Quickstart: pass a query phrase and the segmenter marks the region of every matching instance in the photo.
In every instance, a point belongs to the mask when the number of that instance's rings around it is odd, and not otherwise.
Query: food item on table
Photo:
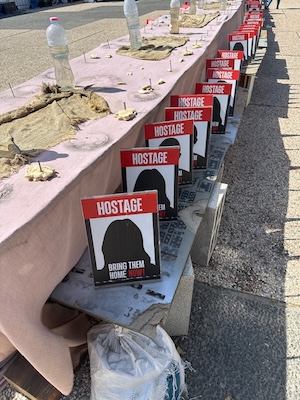
[[[200,44],[197,42],[193,44],[192,47],[195,48],[201,48],[202,47],[201,44]]]
[[[139,93],[144,94],[146,94],[152,92],[154,90],[150,84],[143,86],[139,91]]]
[[[193,51],[187,49],[183,51],[182,54],[184,56],[186,56],[193,55]]]
[[[119,120],[123,120],[127,121],[133,119],[137,114],[136,110],[133,108],[129,108],[118,111],[115,115],[115,117]]]
[[[25,174],[25,178],[26,178],[30,181],[45,181],[54,176],[56,173],[55,169],[47,166],[34,165],[30,165],[27,169]]]

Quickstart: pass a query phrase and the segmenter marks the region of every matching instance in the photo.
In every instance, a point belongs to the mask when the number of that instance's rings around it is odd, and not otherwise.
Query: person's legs
[[[276,8],[278,9],[280,4],[280,0],[277,0],[277,4]]]
[[[268,0],[266,4],[266,7],[264,8],[268,9],[273,0]]]

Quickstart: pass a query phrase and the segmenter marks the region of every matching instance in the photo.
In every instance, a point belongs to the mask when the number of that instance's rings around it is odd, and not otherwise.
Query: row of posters
[[[178,193],[180,186],[192,185],[194,169],[206,169],[209,155],[209,142],[212,134],[225,135],[228,117],[233,116],[237,89],[240,77],[241,65],[247,61],[245,50],[234,50],[232,43],[237,37],[241,40],[242,34],[233,34],[229,39],[229,50],[218,50],[216,58],[206,60],[206,82],[195,82],[195,94],[170,95],[170,106],[165,108],[164,121],[144,125],[145,147],[120,150],[120,162],[122,174],[123,193],[81,199],[95,286],[130,283],[143,280],[157,280],[161,278],[160,244],[159,237],[159,221],[177,219]],[[245,46],[248,56],[248,34]]]

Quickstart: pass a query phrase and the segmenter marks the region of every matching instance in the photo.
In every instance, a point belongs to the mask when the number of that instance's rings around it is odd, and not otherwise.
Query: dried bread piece
[[[133,119],[137,114],[136,110],[133,108],[129,108],[118,111],[115,115],[115,117],[119,120],[123,120],[127,121]]]
[[[154,90],[150,84],[143,86],[139,91],[139,93],[144,94],[146,94],[152,92]]]
[[[182,54],[184,56],[186,56],[193,55],[193,51],[187,49],[183,51]]]
[[[196,42],[196,43],[191,46],[194,48],[201,48],[202,47],[201,44],[200,44]]]
[[[30,181],[45,181],[54,176],[56,173],[55,169],[50,167],[44,166],[40,167],[39,165],[30,165],[27,169],[25,174],[25,178],[26,178]]]

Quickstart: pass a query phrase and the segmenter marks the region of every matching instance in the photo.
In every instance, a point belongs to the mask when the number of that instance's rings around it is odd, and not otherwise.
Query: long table
[[[164,120],[164,107],[169,105],[169,94],[194,93],[195,83],[205,80],[205,60],[216,56],[217,49],[228,48],[227,35],[235,30],[241,23],[244,9],[240,1],[231,5],[227,12],[228,18],[220,24],[211,23],[210,28],[181,29],[180,35],[189,37],[188,48],[196,41],[203,42],[203,47],[193,50],[193,56],[182,57],[182,48],[175,49],[168,58],[160,61],[146,61],[118,55],[115,50],[124,44],[128,44],[128,36],[101,45],[92,51],[71,61],[77,86],[84,87],[89,86],[107,101],[112,113],[104,118],[82,124],[74,139],[63,142],[39,155],[39,161],[56,169],[59,177],[45,182],[30,182],[24,178],[26,166],[0,184],[0,360],[16,349],[54,386],[64,394],[68,394],[73,386],[73,371],[69,348],[77,341],[73,338],[69,342],[64,337],[54,333],[42,323],[41,312],[51,293],[80,259],[87,245],[87,241],[80,203],[81,198],[115,192],[121,181],[121,172],[119,158],[120,149],[144,145],[143,124]],[[9,90],[0,94],[1,102],[0,113],[15,109],[31,99],[40,89],[42,82],[54,83],[54,70],[50,69],[37,77],[14,88],[14,97]],[[168,17],[157,27],[141,29],[144,36],[168,36]],[[135,108],[138,114],[132,121],[118,121],[113,114],[123,108],[125,102],[127,107]],[[152,93],[145,96],[137,91],[149,82],[150,78],[154,89]],[[98,53],[99,59],[90,59],[90,53]],[[166,82],[162,85],[156,84],[161,78]],[[173,71],[169,73],[170,59]],[[118,85],[123,81],[127,85]],[[109,53],[112,57],[106,58]]]

